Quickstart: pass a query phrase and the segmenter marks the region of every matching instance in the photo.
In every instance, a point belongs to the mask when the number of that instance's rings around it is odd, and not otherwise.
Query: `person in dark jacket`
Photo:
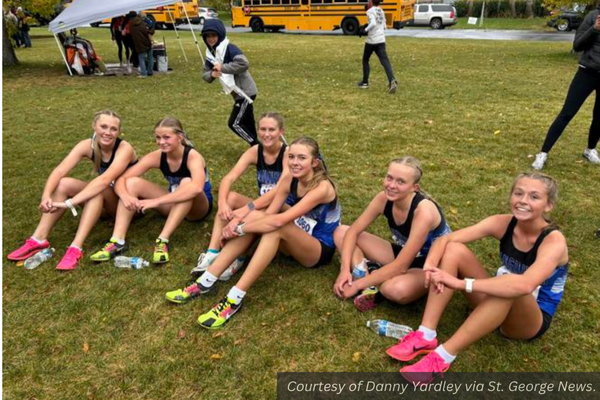
[[[574,50],[581,53],[579,61],[579,67],[569,88],[565,102],[561,111],[549,129],[540,153],[538,153],[531,167],[537,170],[542,169],[547,159],[549,152],[566,127],[592,92],[596,91],[596,96],[588,139],[588,144],[583,153],[583,157],[593,164],[600,164],[600,159],[596,147],[600,138],[600,9],[600,5],[596,9],[587,14],[576,33],[573,45]]]
[[[150,36],[155,32],[149,29],[147,24],[144,21],[144,16],[142,12],[138,15],[130,20],[130,33],[135,49],[138,54],[140,74],[140,77],[153,76],[153,61],[152,40]]]
[[[226,36],[226,28],[219,19],[207,19],[203,27],[202,36],[207,47],[203,78],[206,82],[211,83],[218,78],[225,93],[233,96],[235,103],[229,119],[228,126],[233,132],[252,146],[258,144],[256,125],[253,110],[253,102],[256,98],[258,91],[255,83],[249,72],[249,61],[238,47],[230,43]]]

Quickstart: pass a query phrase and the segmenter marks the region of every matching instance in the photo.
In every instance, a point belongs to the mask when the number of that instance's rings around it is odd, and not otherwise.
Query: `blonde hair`
[[[95,172],[99,171],[102,160],[102,156],[100,147],[98,142],[98,138],[95,131],[95,126],[100,117],[105,116],[113,117],[118,119],[118,131],[120,135],[121,129],[121,117],[115,112],[111,110],[103,110],[97,112],[94,116],[92,124],[94,131],[92,135],[91,142],[92,151],[93,155],[94,171]]]
[[[173,117],[164,117],[155,124],[154,130],[161,127],[172,129],[174,133],[182,137],[184,145],[194,148],[195,146],[193,142],[189,138],[187,134],[184,130],[181,122],[177,118]]]
[[[407,156],[403,157],[392,160],[390,164],[394,163],[411,167],[414,171],[414,177],[413,184],[419,184],[423,174],[420,161],[416,158],[411,156]],[[437,207],[441,208],[438,202],[428,193],[419,187],[417,192],[427,199],[434,203]]]
[[[328,175],[328,171],[325,165],[320,152],[318,143],[313,139],[309,137],[304,136],[296,139],[292,142],[290,146],[297,144],[306,146],[310,151],[312,157],[317,160],[317,165],[313,169],[314,173],[313,177],[309,182],[307,186],[307,192],[317,187],[320,182],[324,180],[328,180],[336,190],[335,184]]]
[[[542,182],[546,190],[547,198],[549,204],[555,205],[558,201],[558,184],[555,179],[541,172],[534,171],[519,174],[514,180],[510,191],[511,196],[518,182],[518,181],[524,178],[528,178]],[[545,212],[543,215],[544,220],[550,225],[545,229],[554,228],[558,228],[558,226],[552,222]]]
[[[277,112],[264,112],[260,117],[257,124],[257,128],[259,128],[260,124],[261,121],[265,118],[270,118],[276,121],[279,129],[284,131],[284,120],[281,114]],[[287,145],[287,142],[283,133],[280,137],[280,139],[283,143]]]

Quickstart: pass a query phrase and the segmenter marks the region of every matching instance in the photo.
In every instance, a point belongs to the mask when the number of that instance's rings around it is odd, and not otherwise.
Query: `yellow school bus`
[[[367,23],[366,10],[368,0],[232,0],[232,27],[249,27],[255,32],[262,32],[266,29],[276,32],[281,29],[294,30],[332,30],[341,28],[344,34],[349,35],[357,34],[360,26]],[[384,12],[388,28],[399,29],[413,20],[415,0],[384,0],[380,5]]]
[[[186,11],[191,23],[196,24],[200,23],[198,4],[198,0],[183,0],[173,4],[159,7],[154,9],[144,10],[144,13],[154,22],[157,29],[173,29],[175,24],[187,23],[185,10]],[[111,24],[111,17],[100,22],[92,23],[91,25],[96,27],[103,23]]]

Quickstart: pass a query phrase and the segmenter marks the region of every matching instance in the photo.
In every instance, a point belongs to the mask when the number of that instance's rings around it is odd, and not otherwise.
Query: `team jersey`
[[[517,221],[513,216],[504,235],[500,241],[500,254],[502,265],[497,272],[497,276],[511,273],[516,274],[523,274],[536,260],[538,248],[548,234],[557,229],[556,227],[551,227],[543,231],[538,237],[532,249],[527,252],[520,251],[513,245],[513,234]],[[552,316],[555,314],[558,305],[562,298],[568,272],[568,263],[557,266],[549,278],[536,288],[533,294],[541,310]]]
[[[110,166],[114,160],[117,150],[123,139],[117,138],[114,145],[110,159],[106,162],[102,160],[101,159],[100,165],[97,171],[98,175],[102,175]],[[139,161],[137,160],[132,161],[134,162],[130,162],[127,168],[129,168],[134,165]],[[92,162],[94,162],[95,158],[94,151],[92,151],[91,158]]]
[[[415,211],[421,201],[427,199],[420,193],[415,191],[415,195],[412,200],[411,205],[404,223],[399,226],[395,221],[393,214],[393,201],[387,201],[384,210],[384,215],[387,220],[394,242],[399,246],[404,247],[409,238]],[[442,209],[434,202],[435,205],[440,215],[441,220],[437,227],[428,232],[426,240],[416,257],[426,257],[434,241],[440,237],[452,232],[446,221]]]
[[[340,225],[341,213],[341,206],[337,197],[334,200],[328,203],[318,205],[302,216],[293,221],[297,226],[317,239],[324,244],[332,248],[335,247],[333,240],[333,231]],[[301,201],[303,197],[298,197],[297,191],[298,185],[298,179],[293,177],[290,187],[290,192],[291,206],[293,206]]]
[[[168,191],[173,192],[177,189],[182,179],[187,178],[191,178],[191,173],[187,166],[187,162],[189,154],[192,149],[190,146],[184,146],[184,153],[180,167],[177,171],[173,172],[170,169],[167,160],[167,153],[161,153],[160,165],[160,169],[168,183]],[[205,174],[205,181],[203,190],[209,202],[211,204],[213,200],[212,191],[211,193],[212,186],[210,182],[209,173],[206,164],[204,168]]]
[[[257,165],[256,163],[257,173],[258,197],[263,195],[275,188],[283,172],[283,159],[286,148],[285,142],[282,146],[276,160],[273,164],[267,164],[264,158],[263,152],[264,148],[259,142],[257,152]],[[286,200],[286,204],[292,205],[290,196]]]

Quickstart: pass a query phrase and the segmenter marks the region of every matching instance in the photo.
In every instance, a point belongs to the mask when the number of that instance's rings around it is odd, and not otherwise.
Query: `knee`
[[[73,184],[75,180],[72,178],[68,177],[64,177],[60,179],[60,180],[55,191],[55,194],[68,196],[72,191]]]
[[[334,243],[338,249],[341,249],[343,242],[343,240],[347,231],[350,227],[346,225],[339,225],[335,230],[333,234]]]
[[[448,262],[449,261],[460,261],[466,255],[471,252],[466,245],[462,243],[452,242],[447,244],[443,257],[443,261]],[[445,264],[442,262],[440,265]]]
[[[394,284],[389,281],[382,284],[379,289],[382,295],[387,299],[392,302],[404,305],[411,302],[411,298],[407,294],[405,289],[402,285],[398,284]]]
[[[242,207],[245,203],[245,197],[233,191],[228,194],[227,200],[227,204],[231,207],[233,208],[237,208]]]
[[[137,195],[140,189],[144,182],[144,179],[139,177],[128,177],[125,183],[127,190],[131,195]]]

